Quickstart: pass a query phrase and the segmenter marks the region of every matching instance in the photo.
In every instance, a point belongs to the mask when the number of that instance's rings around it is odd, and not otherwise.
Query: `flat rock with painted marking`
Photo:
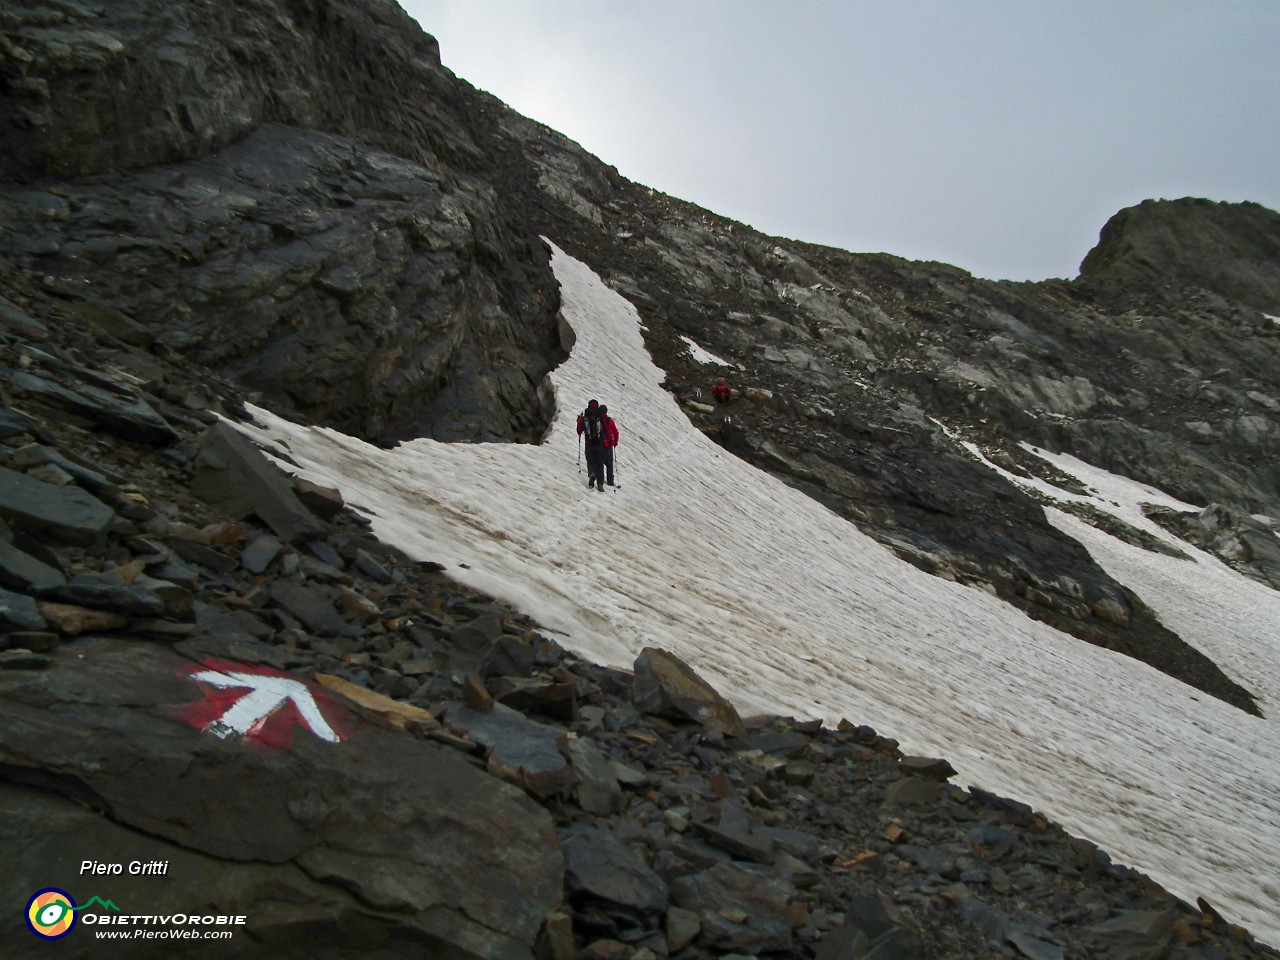
[[[150,644],[86,639],[58,647],[44,669],[0,670],[0,766],[25,770],[24,782],[45,784],[39,804],[25,787],[13,798],[22,814],[0,822],[0,841],[8,851],[6,896],[35,883],[83,890],[77,873],[81,860],[128,848],[121,861],[158,859],[178,867],[146,890],[125,883],[111,890],[135,911],[181,910],[201,903],[220,913],[252,915],[263,929],[339,937],[354,924],[374,937],[435,944],[441,956],[498,958],[528,956],[542,921],[562,894],[563,861],[549,815],[521,792],[470,766],[458,752],[362,719],[339,698],[301,678],[220,661],[200,664]],[[272,687],[237,686],[255,676],[276,681],[306,707],[274,702]],[[215,721],[240,729],[261,715],[246,735],[215,735],[204,728]],[[307,725],[315,709],[339,739],[324,739]],[[85,816],[89,810],[111,809],[112,817]],[[75,734],[69,737],[65,717],[75,715]]]

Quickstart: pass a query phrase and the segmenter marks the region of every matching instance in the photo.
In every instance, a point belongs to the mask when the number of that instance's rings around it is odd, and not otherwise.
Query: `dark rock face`
[[[194,6],[140,2],[9,11],[2,24],[11,52],[0,118],[7,148],[0,177],[27,183],[0,199],[0,256],[40,257],[39,269],[74,314],[234,377],[274,405],[383,443],[426,434],[442,439],[535,440],[544,425],[533,394],[544,373],[561,358],[554,323],[556,299],[544,248],[498,199],[501,180],[471,134],[465,92],[439,64],[435,46],[394,3]]]
[[[395,99],[361,96],[361,88],[400,89],[406,100],[422,102],[424,112],[449,110],[438,102],[449,85],[440,71],[438,47],[394,4],[319,3],[181,6],[138,0],[92,7],[66,3],[6,12],[10,92],[2,118],[5,142],[15,145],[0,167],[5,179],[78,176],[188,160],[218,150],[269,122],[347,133],[372,133],[422,163],[433,157],[415,115]],[[457,155],[475,151],[464,134],[447,146]]]

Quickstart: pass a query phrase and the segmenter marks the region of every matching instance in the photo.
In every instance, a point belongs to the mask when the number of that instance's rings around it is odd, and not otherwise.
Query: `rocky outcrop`
[[[6,146],[0,177],[12,182],[0,197],[0,264],[30,271],[74,319],[233,377],[274,405],[383,443],[426,434],[444,439],[535,440],[544,428],[533,390],[561,355],[554,324],[556,297],[544,248],[499,196],[500,176],[472,134],[466,93],[440,65],[435,46],[394,2],[199,6],[141,0],[93,6],[67,2],[0,13],[4,50],[0,120]]]
[[[1280,214],[1254,203],[1218,203],[1201,199],[1186,198],[1173,201],[1147,201],[1116,213],[1102,229],[1098,242],[1079,266],[1082,280],[1104,282],[1122,291],[1159,293],[1175,308],[1175,300],[1197,290],[1219,299],[1219,306],[1241,305],[1274,313],[1280,301]]]

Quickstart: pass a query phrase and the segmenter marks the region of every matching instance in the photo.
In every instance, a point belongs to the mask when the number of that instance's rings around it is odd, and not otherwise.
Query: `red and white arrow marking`
[[[248,688],[248,692],[237,700],[222,716],[209,721],[203,729],[222,738],[257,736],[269,718],[285,704],[292,703],[303,723],[320,739],[333,743],[341,741],[342,737],[331,727],[322,714],[311,692],[304,683],[281,676],[233,671],[206,670],[191,675],[193,679],[218,688]]]

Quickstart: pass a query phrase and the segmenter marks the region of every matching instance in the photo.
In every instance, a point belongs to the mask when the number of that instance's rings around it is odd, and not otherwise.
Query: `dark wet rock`
[[[487,680],[486,685],[498,701],[525,713],[535,713],[569,722],[579,713],[575,685],[542,678],[523,678],[501,675]]]
[[[17,309],[9,303],[0,302],[0,329],[17,332],[35,342],[40,342],[48,339],[50,332],[48,327],[35,318]]]
[[[888,960],[922,960],[927,955],[911,932],[896,924],[882,898],[874,895],[860,895],[853,898],[840,927],[824,938],[817,953],[817,960],[859,960],[884,957]]]
[[[1123,957],[1127,960],[1154,959],[1168,954],[1178,916],[1173,910],[1153,910],[1125,911],[1091,927],[1087,930],[1110,955]]]
[[[111,392],[92,384],[80,383],[74,389],[43,377],[15,371],[11,376],[14,386],[25,393],[81,417],[126,439],[161,447],[175,443],[180,436],[144,397],[118,386]]]
[[[284,545],[278,538],[265,534],[256,537],[242,553],[240,558],[240,562],[244,569],[251,573],[258,574],[264,573],[279,555]]]
[[[804,752],[809,743],[809,737],[794,731],[763,731],[752,732],[742,738],[742,742],[747,748],[785,757],[797,757]]]
[[[944,759],[904,756],[899,762],[899,768],[905,773],[941,782],[945,781],[957,773],[948,761]]]
[[[41,444],[29,444],[15,452],[10,462],[13,467],[23,470],[43,463],[58,467],[77,482],[91,491],[109,490],[124,480],[116,476],[109,477],[99,469],[72,460],[57,450]]]
[[[299,476],[293,480],[294,491],[302,502],[313,512],[324,519],[333,519],[346,505],[341,494],[337,489],[320,486]]]
[[[943,794],[943,788],[935,781],[914,777],[905,777],[889,785],[885,791],[884,800],[887,805],[902,805],[931,804],[937,801]]]
[[[364,550],[358,550],[355,556],[354,563],[361,573],[380,583],[390,583],[392,579],[390,574],[376,558]]]
[[[1063,960],[1065,952],[1061,945],[1048,941],[1032,932],[1021,929],[1011,929],[1006,935],[1006,941],[1015,947],[1019,956],[1029,960]]]
[[[0,670],[43,670],[51,664],[51,658],[45,654],[37,653],[25,648],[12,648],[0,651]]]
[[[345,620],[337,613],[334,596],[325,590],[289,579],[276,579],[269,588],[269,594],[273,604],[283,609],[320,635],[341,635],[349,631]]]
[[[15,526],[25,530],[46,533],[66,543],[90,545],[107,530],[116,518],[112,509],[89,493],[76,487],[57,487],[5,468],[0,468],[0,516]]]
[[[516,678],[528,678],[533,674],[535,663],[535,651],[530,644],[519,638],[503,633],[491,646],[480,666],[480,675],[485,678],[497,676]]]
[[[621,804],[622,794],[614,767],[603,753],[589,739],[567,735],[560,741],[560,749],[568,759],[573,773],[573,794],[579,806],[588,813],[606,816],[616,811]]]
[[[50,598],[63,603],[78,605],[94,609],[115,611],[128,616],[154,617],[167,612],[166,605],[159,592],[144,583],[130,582],[110,573],[96,574],[81,574],[48,592]]]
[[[35,428],[32,421],[15,411],[0,406],[0,439],[34,435]],[[0,310],[4,306],[0,305]]]
[[[721,862],[707,870],[677,878],[671,885],[671,897],[674,904],[698,914],[701,928],[698,942],[713,949],[760,953],[788,950],[792,945],[792,923],[790,905],[797,893],[789,882],[760,866]]]
[[[567,887],[571,894],[641,920],[657,920],[667,909],[669,892],[666,883],[633,852],[606,829],[587,825],[575,825],[559,831],[560,842],[565,858]]]
[[[821,842],[819,838],[808,832],[794,828],[754,825],[750,828],[752,833],[773,843],[776,848],[810,864],[816,864],[821,856]]]
[[[0,582],[25,591],[39,593],[65,583],[66,579],[62,571],[33,557],[7,542],[0,540]]]
[[[535,797],[546,798],[568,788],[573,780],[573,769],[559,747],[560,729],[531,721],[518,712],[499,704],[493,704],[491,709],[479,710],[456,703],[445,711],[445,718],[487,749],[488,769],[498,777],[525,789]]]
[[[336,571],[341,571],[345,565],[344,560],[335,548],[325,540],[312,540],[306,542],[302,546],[317,560]]]
[[[220,550],[205,544],[179,536],[168,541],[170,548],[183,560],[219,574],[229,574],[237,568],[237,560]]]
[[[9,630],[43,630],[47,624],[38,609],[36,601],[29,596],[0,588],[0,629]]]

